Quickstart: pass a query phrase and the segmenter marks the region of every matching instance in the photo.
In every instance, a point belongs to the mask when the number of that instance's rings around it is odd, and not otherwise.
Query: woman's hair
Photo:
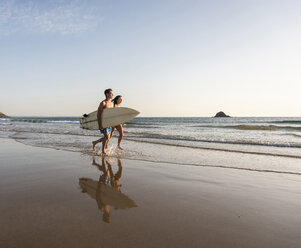
[[[119,98],[123,96],[119,95],[118,95],[111,101],[115,104],[113,105],[116,105]]]

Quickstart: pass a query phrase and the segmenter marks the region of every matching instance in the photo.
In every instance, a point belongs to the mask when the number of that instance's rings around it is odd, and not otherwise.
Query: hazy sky
[[[0,111],[13,116],[25,115],[36,116],[79,116],[97,109],[99,102],[104,99],[103,91],[107,88],[112,88],[115,94],[121,94],[124,100],[123,105],[139,110],[142,116],[212,116],[221,110],[232,116],[301,116],[301,1],[253,0],[219,1],[157,0],[63,1],[20,1],[0,0]]]

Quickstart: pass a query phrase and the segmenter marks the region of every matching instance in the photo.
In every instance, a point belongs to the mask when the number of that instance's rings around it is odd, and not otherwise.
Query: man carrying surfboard
[[[100,131],[104,136],[101,138],[95,141],[92,141],[93,149],[95,152],[96,150],[96,144],[102,142],[102,153],[105,154],[105,148],[106,148],[109,141],[112,129],[113,128],[107,127],[108,128],[103,128],[102,123],[102,113],[104,109],[113,107],[113,102],[111,101],[113,97],[113,94],[112,89],[106,89],[104,92],[106,99],[102,101],[99,105],[97,113],[97,117],[99,129]]]

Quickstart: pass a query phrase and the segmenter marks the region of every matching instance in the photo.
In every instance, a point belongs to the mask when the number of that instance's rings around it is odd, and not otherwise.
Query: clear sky
[[[0,0],[0,111],[12,116],[77,116],[96,110],[100,101],[104,99],[103,91],[107,88],[112,88],[115,94],[123,95],[123,106],[131,107],[140,111],[142,116],[212,116],[221,110],[232,116],[301,116],[301,1],[285,0],[206,0],[147,0],[67,1],[63,0],[51,1],[26,1]]]

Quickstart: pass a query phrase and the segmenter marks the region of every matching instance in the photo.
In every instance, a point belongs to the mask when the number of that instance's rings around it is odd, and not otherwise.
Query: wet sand
[[[300,213],[301,205],[301,183],[300,176],[275,173],[267,173],[230,169],[156,163],[110,158],[104,160],[100,157],[94,157],[77,153],[27,146],[9,139],[0,139],[0,210],[1,220],[0,247],[117,247],[301,247],[301,237],[300,233],[301,219]],[[269,159],[261,156],[260,159]]]

